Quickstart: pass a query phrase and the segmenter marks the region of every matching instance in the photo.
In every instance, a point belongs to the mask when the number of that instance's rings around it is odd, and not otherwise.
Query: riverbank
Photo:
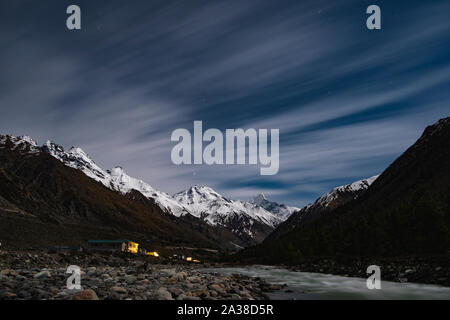
[[[213,274],[199,270],[211,266],[206,264],[174,264],[170,262],[162,265],[157,258],[124,254],[115,254],[111,255],[75,252],[69,252],[49,253],[44,251],[22,252],[0,251],[0,300],[15,300],[19,299],[34,300],[65,300],[72,299],[95,300],[124,300],[128,299],[137,300],[262,300],[268,298],[266,293],[279,289],[283,286],[269,284],[265,279],[250,277],[239,274],[226,275],[222,274]],[[81,290],[68,290],[66,284],[71,274],[67,273],[67,267],[71,265],[79,266],[81,270]]]
[[[321,273],[316,273],[292,271],[274,266],[256,265],[242,267],[228,267],[210,268],[205,271],[210,272],[217,272],[228,275],[236,273],[252,277],[260,277],[273,284],[285,286],[282,290],[278,290],[267,294],[270,300],[450,300],[450,287],[446,287],[413,283],[405,283],[393,282],[382,279],[380,290],[372,290],[367,288],[367,278],[348,277]]]
[[[450,254],[445,255],[435,255],[415,257],[379,258],[366,258],[343,256],[339,256],[331,258],[317,258],[308,262],[292,266],[283,265],[282,267],[292,271],[321,273],[351,277],[368,278],[367,267],[371,265],[376,265],[380,267],[382,280],[404,283],[414,283],[440,285],[450,287]]]

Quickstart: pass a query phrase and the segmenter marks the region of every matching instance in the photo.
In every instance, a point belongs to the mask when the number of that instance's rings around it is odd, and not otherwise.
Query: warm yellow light
[[[188,257],[187,256],[186,261],[192,261],[192,257]]]
[[[128,242],[128,252],[133,253],[138,253],[138,248],[139,244],[138,243],[130,242],[132,241]]]
[[[153,252],[147,252],[146,255],[151,255],[152,256],[159,257],[159,254],[155,251]]]

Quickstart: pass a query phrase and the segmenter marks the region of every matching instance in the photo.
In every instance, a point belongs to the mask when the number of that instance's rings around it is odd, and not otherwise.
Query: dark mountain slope
[[[108,189],[77,170],[68,167],[44,152],[30,150],[31,146],[24,144],[16,146],[13,141],[6,140],[0,149],[0,239],[5,246],[31,246],[69,244],[84,244],[86,239],[101,239],[129,238],[139,240],[151,239],[155,243],[185,245],[204,247],[218,247],[217,238],[204,236],[192,231],[187,223],[182,221],[174,222],[163,213],[160,208],[144,198],[138,201],[131,196],[124,196]]]
[[[377,175],[370,178],[354,182],[350,184],[334,188],[334,189],[318,198],[315,202],[306,206],[295,212],[285,221],[276,228],[263,242],[270,242],[279,238],[283,235],[294,229],[305,225],[323,217],[339,207],[361,196],[376,179]]]
[[[299,263],[318,256],[335,256],[340,254],[360,256],[385,256],[419,255],[433,253],[444,253],[450,250],[450,118],[445,118],[431,126],[427,127],[420,139],[383,172],[380,176],[362,196],[332,211],[324,217],[281,236],[278,240],[244,250],[235,258],[240,260],[269,263]]]

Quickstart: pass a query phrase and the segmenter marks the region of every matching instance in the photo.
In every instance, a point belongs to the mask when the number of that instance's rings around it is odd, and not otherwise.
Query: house
[[[127,239],[122,239],[118,240],[88,240],[88,249],[94,251],[119,251],[133,253],[138,253],[139,244],[134,242]]]

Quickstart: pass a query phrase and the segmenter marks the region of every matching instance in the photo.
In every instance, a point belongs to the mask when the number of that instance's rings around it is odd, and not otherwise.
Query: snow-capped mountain
[[[46,151],[66,165],[82,171],[88,176],[102,183],[107,187],[125,194],[134,189],[138,191],[148,198],[154,199],[157,204],[166,212],[174,215],[178,217],[186,214],[190,214],[203,220],[213,226],[219,225],[233,230],[234,234],[244,232],[249,236],[253,236],[252,226],[255,221],[268,226],[274,228],[283,221],[286,215],[278,215],[266,210],[261,206],[255,203],[230,200],[222,196],[212,189],[208,187],[193,187],[183,192],[171,196],[154,188],[144,181],[131,177],[125,173],[121,167],[117,167],[106,171],[100,168],[82,149],[73,147],[67,152],[61,147],[49,141],[47,141],[44,147]],[[241,227],[237,225],[231,227],[231,221],[237,221],[238,219],[242,225],[242,230],[237,230]],[[274,207],[278,205],[274,203]]]
[[[165,212],[172,214],[178,217],[182,215],[189,214],[201,218],[212,226],[216,225],[227,226],[227,221],[234,218],[231,215],[236,214],[249,217],[269,226],[274,227],[283,221],[282,219],[267,211],[263,208],[257,205],[245,202],[229,200],[222,196],[212,189],[208,187],[194,187],[184,192],[186,196],[182,197],[180,193],[172,196],[154,188],[142,180],[131,177],[124,172],[123,168],[117,167],[106,171],[102,169],[80,148],[73,147],[67,152],[60,146],[54,143],[47,141],[43,148],[53,156],[68,166],[82,171],[88,176],[102,183],[107,187],[125,194],[134,189],[142,193],[145,197],[153,199]]]
[[[283,221],[285,221],[290,215],[296,211],[300,210],[300,208],[294,207],[290,207],[283,204],[279,204],[276,202],[270,201],[266,198],[264,194],[260,194],[254,198],[249,202],[257,206],[264,208],[265,210],[270,212],[279,218]]]
[[[42,147],[45,152],[47,152],[67,166],[81,171],[91,178],[95,180],[100,182],[106,186],[110,188],[111,178],[108,173],[101,168],[80,148],[72,147],[69,151],[65,151],[64,148],[48,140]]]
[[[249,202],[231,200],[221,195],[211,188],[206,186],[195,186],[174,195],[174,199],[188,208],[193,215],[200,218],[211,225],[219,225],[225,227],[234,233],[243,237],[264,237],[263,233],[269,229],[275,228],[283,220],[259,206]]]
[[[80,148],[73,147],[67,152],[60,146],[48,141],[42,148],[46,151],[66,165],[73,168],[80,170],[88,176],[95,180],[100,182],[109,188],[125,194],[129,192],[133,189],[138,191],[148,198],[153,199],[160,208],[166,212],[174,215],[178,217],[182,215],[189,214],[189,211],[182,205],[176,202],[170,195],[155,189],[143,181],[129,176],[124,171],[120,166],[106,171],[102,169]]]
[[[127,175],[121,167],[116,167],[110,170],[104,170],[97,165],[82,149],[73,147],[67,152],[60,146],[48,141],[42,148],[67,166],[80,170],[90,177],[100,182],[109,188],[125,194],[134,189],[138,191],[148,198],[153,199],[160,208],[167,213],[172,214],[178,217],[189,214],[201,219],[213,226],[222,226],[245,238],[264,237],[258,234],[262,230],[273,229],[283,221],[285,216],[279,216],[268,211],[259,205],[248,202],[235,201],[225,198],[209,187],[193,187],[185,191],[172,196],[156,189],[145,182]]]
[[[318,218],[332,210],[362,195],[378,177],[378,175],[366,179],[360,180],[347,185],[340,186],[333,189],[320,197],[313,203],[306,206],[295,212],[285,221],[276,228],[275,231],[270,234],[265,241],[271,241],[293,229]]]
[[[268,201],[264,196],[259,196],[248,202],[229,199],[221,195],[211,188],[206,186],[201,187],[195,186],[185,191],[177,193],[173,196],[158,190],[142,180],[127,175],[121,167],[116,167],[106,171],[96,164],[92,158],[79,147],[72,147],[66,152],[63,147],[48,140],[41,148],[28,136],[19,137],[7,136],[0,136],[0,142],[7,140],[13,142],[13,148],[19,148],[24,151],[36,153],[44,151],[60,161],[67,166],[81,171],[86,175],[107,187],[122,194],[126,194],[133,190],[138,191],[147,198],[151,199],[165,212],[177,217],[189,215],[199,218],[212,226],[220,226],[229,230],[246,242],[253,240],[261,241],[266,236],[277,226],[285,220],[297,208],[289,207]]]
[[[221,224],[233,214],[246,215],[250,218],[257,220],[269,226],[274,227],[283,221],[262,207],[249,202],[237,201],[228,199],[221,195],[211,188],[206,186],[194,186],[185,191],[180,192],[174,195],[174,198],[179,202],[187,206],[193,215],[200,217],[207,221],[212,225]]]
[[[59,160],[46,153],[44,149],[25,137],[0,136],[0,238],[6,247],[19,248],[36,248],[61,244],[78,245],[85,243],[86,239],[115,239],[119,237],[135,239],[150,239],[155,246],[171,246],[194,247],[217,249],[234,249],[236,244],[244,246],[231,232],[210,226],[189,215],[179,218],[162,212],[155,202],[147,200],[142,194],[134,190],[126,195],[113,191],[86,175],[81,171],[62,164]],[[71,157],[72,165],[76,162],[72,154],[60,156]]]

